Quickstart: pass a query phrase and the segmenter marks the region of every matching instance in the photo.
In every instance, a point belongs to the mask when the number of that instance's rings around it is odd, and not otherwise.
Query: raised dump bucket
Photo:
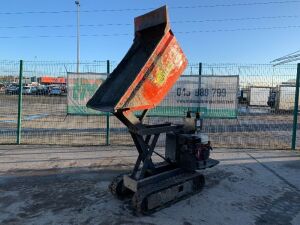
[[[143,15],[135,18],[135,36],[133,44],[121,62],[100,87],[91,99],[87,102],[87,107],[98,110],[108,112],[115,112],[119,110],[143,110],[152,108],[159,104],[185,69],[187,64],[187,60],[170,29],[168,15],[166,5],[160,8]]]

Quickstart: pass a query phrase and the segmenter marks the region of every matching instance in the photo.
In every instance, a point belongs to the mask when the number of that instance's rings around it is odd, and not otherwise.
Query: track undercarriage
[[[168,206],[184,198],[192,195],[197,193],[201,191],[205,184],[205,176],[198,172],[187,172],[183,170],[179,169],[176,169],[169,171],[170,177],[160,181],[152,183],[148,183],[147,186],[139,187],[135,192],[124,186],[124,176],[127,180],[129,175],[122,175],[117,177],[113,180],[109,186],[110,192],[115,196],[120,199],[131,197],[132,199],[132,205],[135,210],[140,213],[148,214]]]

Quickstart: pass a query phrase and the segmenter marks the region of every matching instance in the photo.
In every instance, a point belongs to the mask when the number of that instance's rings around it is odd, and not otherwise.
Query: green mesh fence
[[[273,67],[272,65],[208,64],[195,63],[189,65],[183,75],[160,106],[150,111],[149,116],[145,119],[146,123],[154,124],[164,122],[181,123],[187,110],[201,111],[204,119],[203,132],[208,133],[214,146],[235,148],[290,149],[292,136],[294,97],[295,93],[296,65],[285,65]],[[52,62],[24,61],[23,78],[23,94],[21,136],[21,144],[88,145],[103,145],[109,143],[113,145],[134,145],[126,127],[113,116],[93,111],[88,111],[85,107],[85,103],[101,83],[96,81],[107,74],[107,61],[81,62],[80,67],[81,78],[76,76],[76,63],[70,62]],[[19,61],[0,61],[0,144],[11,144],[16,143],[17,130]],[[109,62],[110,72],[115,68],[117,62]],[[73,74],[73,88],[68,82],[70,74]],[[164,136],[162,135],[159,141],[159,145],[164,145]],[[92,74],[94,79],[87,79]]]
[[[17,124],[18,106],[18,99],[17,95],[18,91],[18,87],[17,85],[19,73],[19,61],[0,61],[0,120],[0,143],[5,144],[16,143]],[[12,85],[9,89],[8,86],[10,84],[17,84],[13,86]]]

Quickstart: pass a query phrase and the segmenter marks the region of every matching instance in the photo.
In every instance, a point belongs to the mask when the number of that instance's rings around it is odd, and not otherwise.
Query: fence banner
[[[210,118],[237,118],[238,89],[239,81],[239,76],[197,76],[193,75],[193,76],[182,75],[161,104],[150,112],[150,115],[184,116],[188,110],[197,111],[201,112],[202,116]]]
[[[108,74],[102,73],[68,73],[67,76],[68,95],[67,102],[67,113],[70,114],[84,115],[85,114],[101,114],[101,112],[87,108],[86,105],[87,101],[91,98],[96,91],[106,78]]]
[[[210,118],[236,118],[237,114],[237,101],[239,77],[237,76],[210,76],[182,75],[166,97],[161,103],[160,105],[149,111],[148,116],[184,116],[188,110],[197,111],[201,112],[202,116]],[[68,114],[100,114],[100,112],[87,108],[86,105],[87,101],[91,98],[98,88],[106,78],[108,74],[82,73],[68,73]]]

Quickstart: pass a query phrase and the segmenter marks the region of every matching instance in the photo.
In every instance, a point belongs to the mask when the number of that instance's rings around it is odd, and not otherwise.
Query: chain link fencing
[[[291,149],[294,109],[295,85],[297,70],[297,65],[283,65],[274,67],[270,65],[212,64],[197,63],[189,65],[183,75],[160,106],[150,111],[144,122],[152,124],[166,122],[181,123],[188,110],[200,111],[203,119],[203,125],[202,132],[208,133],[213,146],[217,147],[240,148],[283,149]],[[22,73],[22,89],[19,88],[20,61],[0,61],[0,144],[16,144],[18,135],[20,135],[20,144],[88,145],[134,145],[126,127],[113,116],[108,114],[86,109],[85,104],[99,86],[116,66],[117,62],[104,61],[82,62],[80,66],[80,74],[76,73],[76,63],[70,62],[52,62],[24,61]],[[20,119],[18,123],[18,99],[22,96]],[[165,142],[162,135],[158,144],[162,146]]]

